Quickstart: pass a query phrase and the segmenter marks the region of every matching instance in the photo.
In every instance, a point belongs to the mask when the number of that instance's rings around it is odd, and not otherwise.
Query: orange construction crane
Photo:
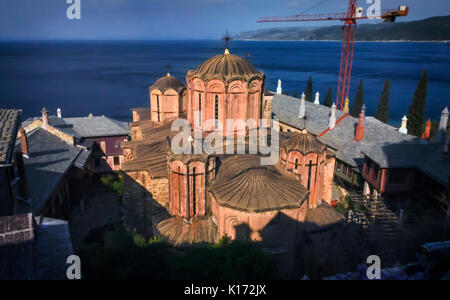
[[[357,7],[357,0],[349,0],[349,5],[346,13],[319,14],[307,15],[298,15],[283,17],[263,17],[257,20],[260,22],[287,22],[310,21],[324,21],[337,20],[345,22],[343,28],[343,42],[342,46],[340,67],[337,97],[336,104],[338,109],[342,110],[344,106],[344,102],[348,98],[350,83],[353,60],[354,47],[356,28],[356,21],[364,19],[381,19],[385,22],[395,22],[396,17],[407,16],[409,11],[408,7],[404,6],[399,6],[398,9],[383,10],[379,16],[364,16],[362,7]]]

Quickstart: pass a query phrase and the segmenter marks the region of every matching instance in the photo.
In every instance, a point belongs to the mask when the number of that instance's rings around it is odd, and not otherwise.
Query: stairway
[[[398,217],[390,210],[389,210],[380,196],[374,197],[372,196],[367,199],[366,197],[360,194],[352,194],[350,197],[354,207],[362,206],[366,208],[366,212],[353,212],[352,219],[356,219],[361,226],[367,236],[371,240],[377,240],[384,239],[388,241],[394,241],[399,237],[400,231],[398,221]]]

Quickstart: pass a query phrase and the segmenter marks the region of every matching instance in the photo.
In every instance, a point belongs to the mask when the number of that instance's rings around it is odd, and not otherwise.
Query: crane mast
[[[354,48],[356,33],[356,20],[378,18],[383,20],[383,22],[394,22],[396,17],[407,16],[409,12],[408,6],[399,6],[398,9],[383,10],[379,16],[363,16],[363,10],[361,7],[357,7],[357,0],[349,0],[348,8],[346,13],[312,14],[314,15],[297,15],[285,17],[263,17],[257,20],[260,22],[287,22],[310,21],[325,21],[338,20],[344,22],[343,29],[343,36],[341,54],[336,104],[339,110],[343,110],[345,101],[348,97],[349,93],[354,52]]]

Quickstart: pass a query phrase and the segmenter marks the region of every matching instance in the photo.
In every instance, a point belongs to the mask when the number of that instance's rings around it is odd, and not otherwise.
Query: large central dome
[[[195,78],[199,78],[204,81],[208,81],[212,79],[218,79],[227,82],[235,80],[243,80],[248,82],[254,78],[257,78],[263,81],[264,73],[259,71],[247,60],[235,55],[229,53],[228,49],[226,49],[224,54],[213,57],[209,59],[199,66],[196,70],[188,71],[187,78],[191,79]]]

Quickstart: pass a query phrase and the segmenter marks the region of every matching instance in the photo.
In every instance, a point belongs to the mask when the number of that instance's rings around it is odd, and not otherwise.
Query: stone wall
[[[168,212],[168,178],[151,178],[148,171],[137,171],[135,172],[129,172],[124,175],[124,182],[125,220],[128,228],[132,230],[135,229],[140,234],[148,238],[153,235],[152,224],[153,218],[157,215]]]

